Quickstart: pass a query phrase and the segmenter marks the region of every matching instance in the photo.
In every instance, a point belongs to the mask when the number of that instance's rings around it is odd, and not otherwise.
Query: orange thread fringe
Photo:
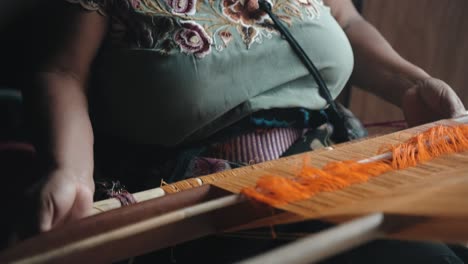
[[[382,149],[381,153],[392,152],[391,158],[364,163],[357,161],[352,161],[330,162],[321,169],[316,168],[306,165],[306,159],[301,170],[293,177],[285,177],[274,175],[265,175],[259,178],[255,187],[244,188],[241,193],[255,200],[274,206],[307,199],[321,192],[329,192],[339,190],[351,185],[366,182],[371,178],[382,174],[392,170],[404,169],[435,158],[442,155],[460,152],[468,150],[468,125],[461,125],[457,126],[437,126],[417,135],[403,143],[394,146],[390,146]]]

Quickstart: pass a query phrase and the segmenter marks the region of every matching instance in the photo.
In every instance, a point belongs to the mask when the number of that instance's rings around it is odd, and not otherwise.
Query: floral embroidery
[[[228,30],[223,30],[218,33],[218,34],[223,42],[225,47],[226,46],[227,46],[232,39],[233,38],[232,33]]]
[[[320,11],[318,9],[316,0],[297,0],[301,7],[305,8],[306,13],[310,16],[313,17],[319,16],[320,15]],[[323,4],[322,2],[319,3]]]
[[[272,38],[274,34],[279,35],[272,22],[266,13],[258,9],[258,0],[65,0],[70,2],[79,3],[88,9],[98,10],[102,13],[109,13],[111,20],[110,44],[114,46],[119,46],[152,49],[163,54],[170,54],[178,49],[184,53],[193,55],[201,59],[212,52],[213,48],[220,51],[226,48],[236,39],[243,42],[248,49],[255,43],[260,44],[266,39]],[[295,20],[314,19],[320,16],[320,8],[323,4],[323,0],[268,0],[272,5],[273,12],[286,24],[291,26]]]
[[[172,12],[175,13],[181,14],[194,15],[196,11],[196,7],[197,1],[195,0],[168,0],[168,5],[172,8]]]
[[[235,23],[239,23],[246,27],[249,27],[263,20],[263,19],[267,14],[261,10],[252,8],[249,8],[249,4],[256,0],[247,0],[243,3],[239,0],[222,0],[223,6],[222,11],[224,15],[225,15]]]
[[[236,29],[240,34],[244,43],[249,47],[258,39],[259,34],[265,31],[267,32],[268,36],[272,36],[270,33],[274,31],[270,21],[265,21],[268,17],[266,13],[258,9],[258,0],[247,0],[243,1],[239,0],[222,0],[222,6],[223,4],[222,12],[228,19],[237,24]],[[268,22],[271,26],[266,26]],[[226,42],[223,39],[223,41],[226,46]]]
[[[209,53],[210,53],[211,49],[212,40],[201,26],[191,21],[181,22],[182,28],[176,31],[174,38],[176,42],[180,47],[182,51],[188,53],[193,53],[196,57],[202,58]]]
[[[136,9],[138,9],[140,7],[141,1],[139,0],[130,0],[131,2],[132,7]]]

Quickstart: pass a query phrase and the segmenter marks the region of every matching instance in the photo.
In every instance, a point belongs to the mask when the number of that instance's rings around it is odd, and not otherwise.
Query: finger
[[[466,114],[466,110],[463,103],[452,88],[448,84],[441,80],[432,78],[425,81],[422,85],[423,89],[419,89],[419,93],[426,103],[428,105],[438,114],[440,118],[451,118]]]
[[[430,108],[421,98],[418,92],[418,86],[413,88],[409,89],[406,93],[402,103],[402,108],[404,111],[405,118],[407,122],[410,127],[423,124],[432,121],[435,115],[432,111],[429,110]]]
[[[450,98],[452,102],[450,103],[451,107],[451,117],[453,118],[468,114],[463,103],[459,97],[453,92],[453,94]]]
[[[41,232],[45,232],[51,230],[53,225],[54,215],[54,207],[53,200],[50,194],[48,194],[44,197],[42,197],[41,201],[41,205],[38,212],[39,216],[38,224],[40,233]]]

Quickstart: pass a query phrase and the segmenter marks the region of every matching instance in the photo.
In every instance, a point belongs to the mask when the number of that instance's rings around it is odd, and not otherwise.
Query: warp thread
[[[448,126],[439,125],[429,129],[413,137],[401,144],[385,147],[381,149],[380,153],[391,152],[391,158],[364,163],[358,161],[352,160],[328,163],[321,169],[309,166],[305,157],[304,163],[300,171],[291,177],[287,177],[275,175],[265,175],[259,178],[255,187],[248,187],[243,189],[241,193],[248,197],[261,202],[274,206],[307,199],[321,192],[330,192],[342,189],[351,185],[365,182],[372,178],[393,170],[398,170],[408,168],[430,160],[443,155],[461,152],[468,150],[468,125]]]
[[[123,191],[119,193],[115,193],[112,197],[118,199],[121,204],[121,206],[125,206],[137,203],[137,202],[133,195],[127,191]]]

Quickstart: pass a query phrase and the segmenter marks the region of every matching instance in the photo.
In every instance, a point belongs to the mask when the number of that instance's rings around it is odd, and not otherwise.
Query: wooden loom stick
[[[239,262],[239,264],[260,264],[264,263],[275,264],[289,263],[287,264],[298,264],[315,263],[323,260],[327,258],[344,252],[374,240],[384,238],[391,234],[425,221],[423,217],[377,213],[373,213],[362,217],[357,218],[339,225],[311,235],[306,236],[288,244],[267,252]]]
[[[384,232],[382,228],[384,221],[384,215],[381,213],[375,213],[349,222],[306,237],[290,243],[277,249],[268,252],[240,262],[239,264],[262,264],[264,263],[275,264],[290,263],[288,264],[314,263],[322,260],[326,258],[343,252],[384,236]]]
[[[56,259],[59,259],[61,256],[69,254],[74,251],[85,250],[88,248],[95,247],[108,243],[108,241],[116,240],[135,235],[168,224],[215,210],[221,208],[236,204],[244,200],[237,195],[229,195],[231,196],[224,197],[189,207],[181,209],[156,217],[152,218],[114,230],[107,232],[69,244],[59,248],[20,260],[14,263],[22,264],[31,263],[42,263]]]
[[[107,199],[95,202],[94,201],[92,211],[89,215],[93,215],[114,209],[116,209],[122,207],[121,203],[118,199],[112,198],[108,199]],[[136,201],[137,202],[141,202],[161,197],[165,195],[167,193],[161,188],[156,188],[148,190],[132,194]]]
[[[108,263],[178,244],[190,240],[218,232],[257,219],[270,216],[273,212],[271,208],[266,206],[256,205],[231,195],[218,188],[206,185],[200,187],[129,206],[83,219],[72,225],[63,226],[24,241],[0,254],[0,263],[16,263],[20,261],[38,263],[82,263],[82,259],[87,259],[93,263]],[[173,219],[164,223],[164,218],[168,219],[168,215],[174,215],[174,208],[181,208],[175,218],[183,216],[183,220],[169,224]],[[224,195],[229,195],[221,199],[200,205],[199,201],[212,199]],[[157,219],[153,216],[161,212],[167,212]]]
[[[196,178],[187,179],[182,181],[164,185],[160,187],[135,193],[133,195],[137,203],[147,201],[156,198],[161,198],[168,194],[178,193],[178,192],[206,185],[212,184],[212,183],[228,177],[236,177],[236,176],[249,173],[245,168],[236,169],[219,172],[215,174],[207,175]],[[90,215],[94,215],[115,209],[121,208],[122,206],[121,202],[115,198],[111,198],[95,202],[94,203]],[[274,161],[270,161],[249,166],[249,168],[256,169],[264,169],[270,167],[274,164]]]

